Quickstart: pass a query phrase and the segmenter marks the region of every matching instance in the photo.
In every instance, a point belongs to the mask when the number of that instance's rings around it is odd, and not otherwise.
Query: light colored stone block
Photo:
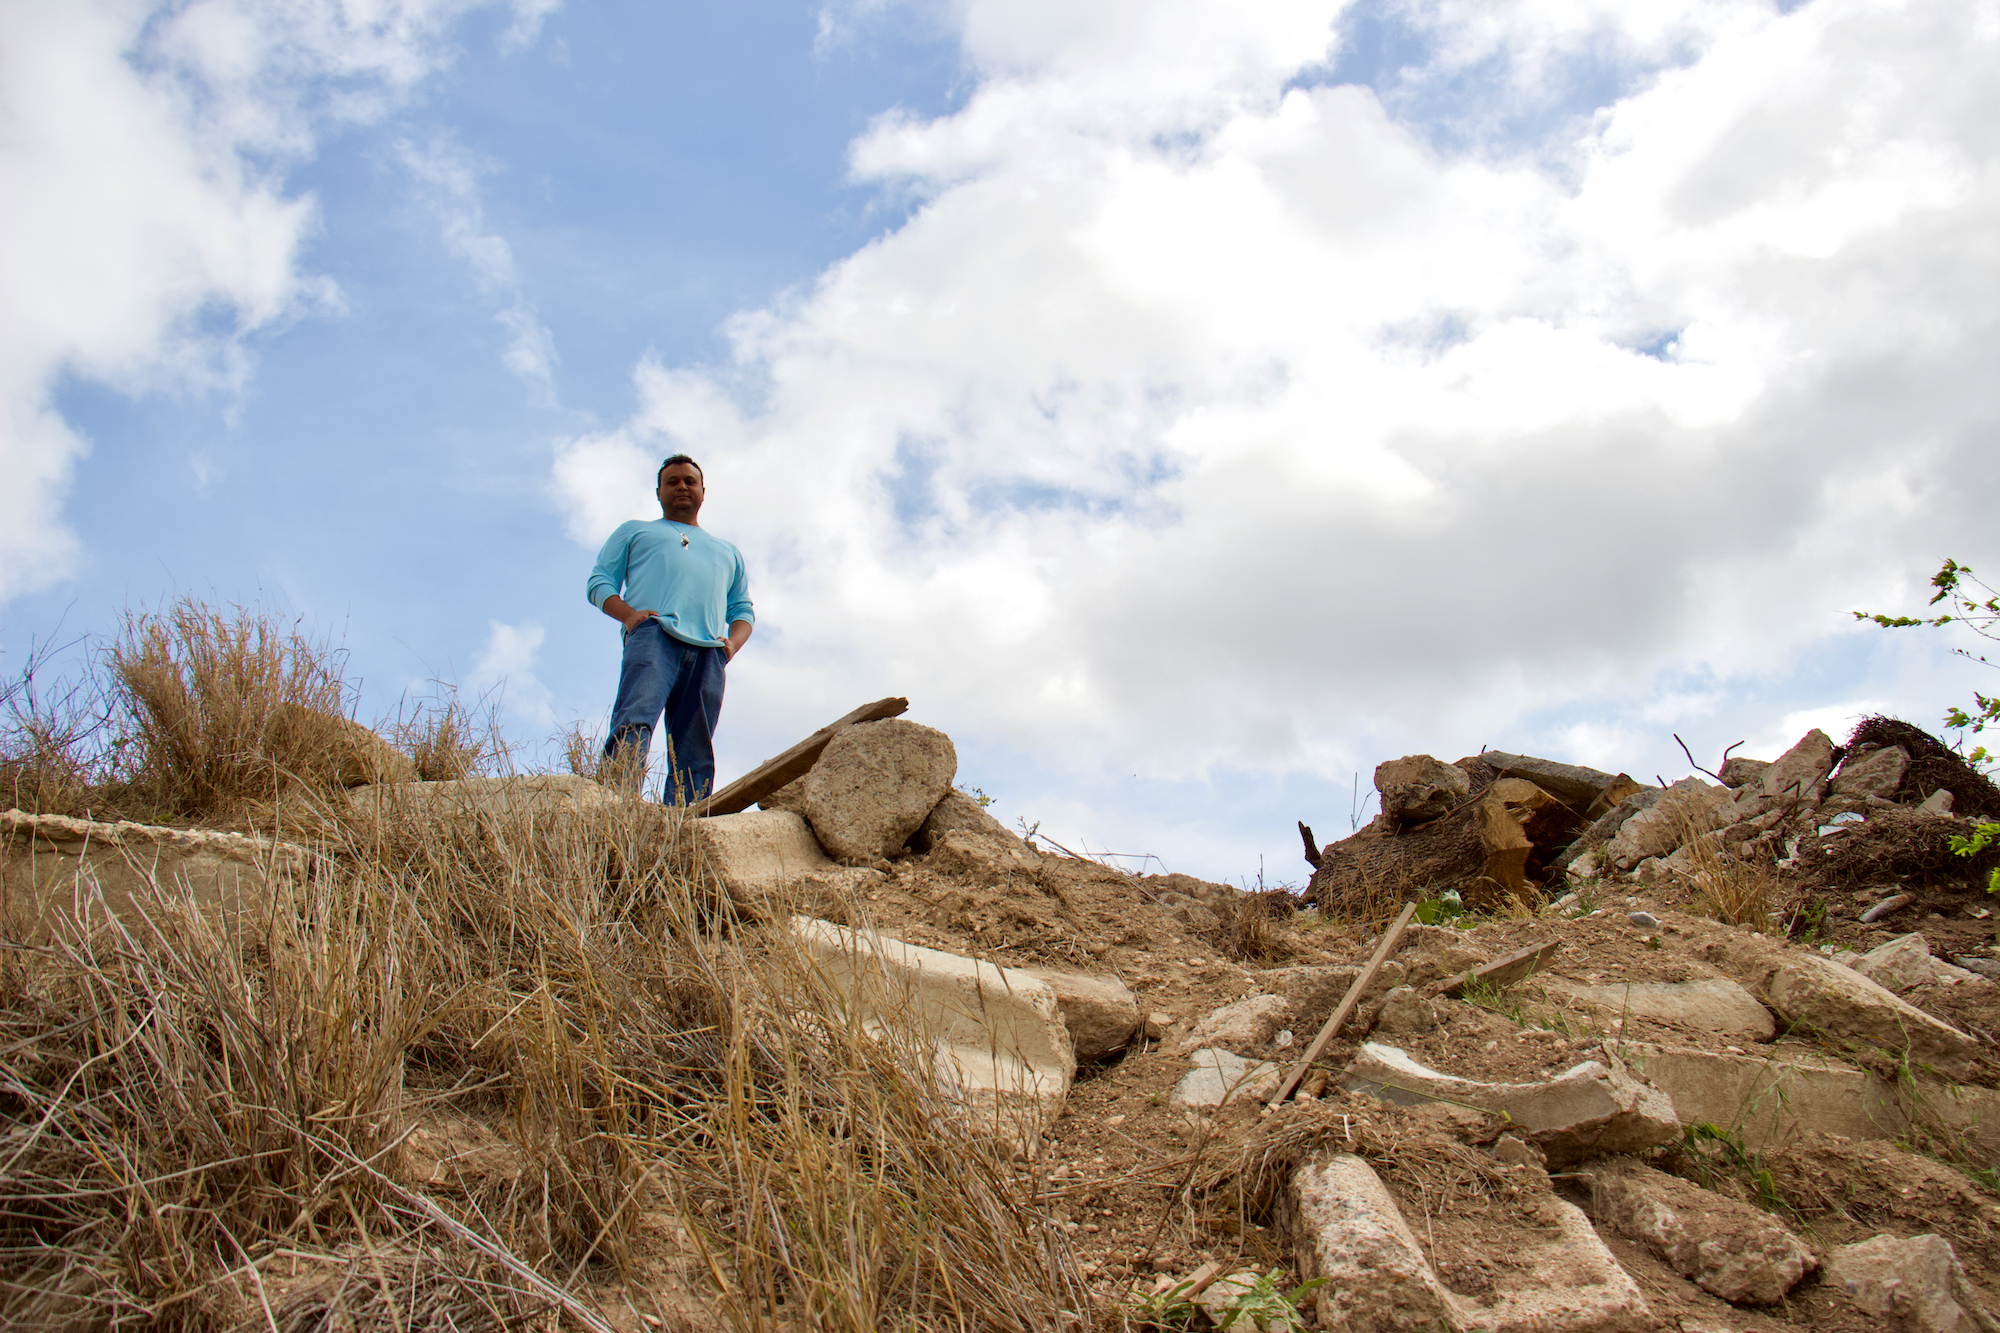
[[[1412,1330],[1451,1328],[1450,1296],[1433,1271],[1396,1202],[1368,1164],[1358,1157],[1341,1153],[1298,1168],[1290,1182],[1296,1231],[1295,1250],[1303,1279],[1326,1279],[1314,1295],[1320,1327],[1363,1333],[1407,1333]]]
[[[1826,1284],[1845,1293],[1858,1309],[1879,1321],[1887,1333],[1982,1333],[1997,1326],[1967,1276],[1949,1241],[1935,1233],[1906,1239],[1883,1233],[1863,1242],[1836,1248],[1828,1258]]]
[[[1029,973],[797,915],[790,920],[793,935],[818,968],[845,996],[852,1018],[867,1024],[900,1027],[931,1047],[936,1075],[975,1126],[1030,1156],[1036,1151],[1041,1129],[1061,1114],[1075,1066],[1074,1051],[1053,987]]]
[[[1396,1047],[1370,1041],[1363,1046],[1342,1077],[1343,1086],[1406,1105],[1437,1101],[1472,1106],[1505,1116],[1536,1143],[1555,1165],[1602,1153],[1639,1151],[1677,1138],[1681,1127],[1669,1098],[1622,1067],[1588,1060],[1541,1083],[1495,1084],[1454,1077],[1427,1068]]]
[[[1625,1015],[1697,1031],[1766,1042],[1776,1033],[1772,1014],[1738,983],[1722,976],[1672,983],[1585,984],[1564,977],[1545,974],[1538,979],[1545,990],[1598,1012],[1614,1016]]]
[[[0,914],[29,940],[45,940],[60,924],[78,924],[89,918],[101,891],[103,905],[127,928],[140,928],[147,913],[160,911],[165,899],[185,894],[200,908],[225,913],[251,910],[268,901],[272,880],[304,876],[310,863],[304,847],[233,833],[159,827],[126,821],[102,822],[11,810],[0,816]]]
[[[1769,1005],[1789,1021],[1807,1025],[1832,1037],[1871,1046],[1898,1055],[1906,1053],[1914,1063],[1930,1065],[1951,1078],[1964,1078],[1979,1050],[1975,1039],[1908,1003],[1856,971],[1815,954],[1798,954],[1776,970],[1768,983]]]
[[[1190,1069],[1178,1083],[1172,1096],[1177,1104],[1192,1107],[1210,1107],[1232,1102],[1259,1101],[1276,1091],[1282,1071],[1278,1065],[1268,1062],[1250,1060],[1224,1048],[1195,1050],[1190,1055]]]
[[[1546,1197],[1533,1200],[1536,1226],[1523,1225],[1512,1234],[1506,1274],[1497,1279],[1491,1295],[1478,1300],[1450,1293],[1448,1298],[1457,1329],[1499,1333],[1653,1333],[1659,1326],[1635,1281],[1623,1270],[1580,1209],[1560,1199]]]
[[[733,893],[753,894],[774,891],[807,875],[833,872],[838,869],[819,846],[805,820],[795,812],[780,809],[754,811],[695,820],[696,847],[702,863]]]
[[[1677,1271],[1717,1297],[1735,1303],[1776,1304],[1818,1263],[1810,1248],[1766,1212],[1656,1170],[1632,1158],[1612,1158],[1591,1167],[1592,1212],[1598,1225],[1607,1225],[1628,1238],[1650,1246]]]
[[[1115,977],[1100,977],[1043,969],[1024,969],[1054,988],[1064,1024],[1069,1031],[1078,1061],[1096,1060],[1125,1048],[1140,1031],[1141,1019],[1136,995]]]

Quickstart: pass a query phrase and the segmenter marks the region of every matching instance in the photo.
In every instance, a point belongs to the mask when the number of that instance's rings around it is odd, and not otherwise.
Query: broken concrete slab
[[[247,835],[146,825],[128,821],[105,822],[11,810],[0,815],[0,919],[29,942],[44,942],[61,927],[106,925],[97,901],[127,928],[140,928],[146,914],[159,915],[169,901],[187,899],[203,910],[229,915],[267,905],[274,883],[303,878],[311,864],[306,848]]]
[[[1176,1086],[1171,1098],[1178,1104],[1190,1107],[1214,1107],[1230,1102],[1263,1101],[1277,1090],[1282,1074],[1281,1068],[1273,1063],[1248,1059],[1232,1051],[1219,1048],[1204,1048],[1189,1053],[1190,1068]]]
[[[1754,759],[1740,756],[1733,756],[1725,761],[1718,775],[1723,785],[1732,789],[1741,789],[1760,779],[1771,766],[1771,761]]]
[[[1865,1045],[1933,1067],[1954,1079],[1964,1079],[1979,1051],[1975,1039],[1912,1005],[1856,971],[1814,954],[1799,954],[1774,971],[1767,990],[1769,1005],[1788,1021],[1809,1026],[1834,1039]]]
[[[805,778],[805,814],[820,844],[835,859],[869,864],[900,851],[946,794],[956,771],[956,752],[949,737],[940,731],[898,718],[859,723],[842,729],[831,738]]]
[[[2000,1093],[1985,1088],[1911,1085],[1885,1080],[1809,1049],[1785,1045],[1763,1055],[1633,1042],[1620,1045],[1628,1062],[1671,1099],[1679,1119],[1686,1124],[1711,1123],[1739,1136],[1753,1151],[1783,1145],[1802,1133],[1817,1131],[1859,1140],[1894,1140],[1906,1137],[1920,1116],[1930,1132],[1947,1131],[1963,1138],[1983,1156],[2000,1152]]]
[[[1040,857],[1024,842],[988,813],[976,798],[956,788],[950,788],[940,799],[910,839],[910,846],[920,853],[931,852],[949,833],[960,832],[1018,850],[1039,863]]]
[[[1041,1129],[1061,1114],[1075,1066],[1074,1049],[1053,987],[1027,972],[905,943],[871,932],[853,931],[819,919],[792,917],[791,933],[816,966],[845,999],[847,1017],[870,1027],[899,1027],[931,1046],[937,1078],[974,1125],[1027,1156],[1036,1152]]]
[[[1932,793],[1915,808],[1917,813],[1935,815],[1948,815],[1953,813],[1955,798],[1954,792],[1941,788]]]
[[[1613,1157],[1591,1167],[1591,1210],[1595,1221],[1652,1248],[1676,1270],[1719,1298],[1735,1303],[1775,1304],[1818,1265],[1810,1248],[1767,1213],[1656,1170],[1631,1158]]]
[[[1853,969],[1882,987],[1899,993],[1939,980],[1941,965],[1933,957],[1925,937],[1920,933],[1911,933],[1896,938],[1849,962]],[[1953,973],[1963,969],[1952,968]]]
[[[352,787],[345,795],[356,813],[370,817],[413,814],[489,816],[503,818],[557,818],[616,804],[623,798],[615,790],[579,775],[540,775],[475,778],[428,782],[388,782]]]
[[[1319,1327],[1365,1333],[1405,1333],[1409,1330],[1452,1328],[1451,1298],[1429,1263],[1394,1198],[1363,1158],[1339,1153],[1297,1168],[1290,1181],[1294,1243],[1302,1278],[1325,1280],[1314,1296]]]
[[[1036,968],[1023,969],[1047,983],[1055,992],[1063,1021],[1070,1034],[1077,1061],[1096,1061],[1123,1049],[1139,1034],[1142,1023],[1137,996],[1118,979]]]
[[[1180,1053],[1187,1054],[1203,1046],[1219,1046],[1240,1052],[1266,1046],[1276,1033],[1292,1021],[1294,1011],[1289,1001],[1278,995],[1258,994],[1218,1008],[1198,1019],[1190,1033],[1180,1044]]]
[[[1728,789],[1691,777],[1678,781],[1646,807],[1629,817],[1607,841],[1604,856],[1622,870],[1629,870],[1642,861],[1671,854],[1690,834],[1703,834],[1735,820],[1729,815],[1731,794]]]
[[[1681,1130],[1671,1098],[1624,1067],[1621,1061],[1586,1061],[1536,1083],[1492,1084],[1447,1075],[1425,1067],[1397,1047],[1367,1041],[1342,1076],[1342,1086],[1403,1105],[1442,1102],[1475,1107],[1504,1117],[1528,1134],[1555,1165],[1607,1152],[1636,1152],[1675,1139]]]
[[[1825,1283],[1845,1293],[1862,1313],[1880,1320],[1891,1333],[1991,1333],[2000,1327],[1981,1302],[1951,1244],[1942,1236],[1931,1234],[1906,1239],[1883,1233],[1860,1243],[1838,1247],[1828,1256]]]
[[[1774,808],[1795,809],[1815,805],[1826,795],[1826,779],[1832,768],[1835,748],[1831,740],[1819,729],[1813,729],[1762,772],[1757,780],[1736,793],[1727,822],[1732,823],[1751,818]]]
[[[1624,1015],[1701,1032],[1765,1042],[1775,1036],[1776,1026],[1773,1015],[1737,982],[1722,976],[1668,983],[1588,984],[1544,972],[1538,982],[1545,990],[1570,1002],[1607,1015]]]
[[[795,884],[806,877],[844,874],[825,854],[802,817],[788,810],[758,810],[735,814],[709,817],[695,820],[696,847],[702,863],[720,879],[732,895],[752,896],[774,892]]]
[[[1538,758],[1488,750],[1477,757],[1495,768],[1498,777],[1524,779],[1560,801],[1579,816],[1592,821],[1641,788],[1639,784],[1626,774],[1610,774],[1595,769]]]
[[[1515,1232],[1506,1272],[1489,1293],[1476,1299],[1451,1293],[1448,1297],[1456,1329],[1511,1333],[1652,1333],[1659,1325],[1633,1278],[1621,1267],[1581,1209],[1553,1196],[1531,1198],[1532,1223]]]

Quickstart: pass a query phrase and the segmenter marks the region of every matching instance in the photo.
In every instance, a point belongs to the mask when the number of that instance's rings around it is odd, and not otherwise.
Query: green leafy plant
[[[1974,858],[2000,840],[2000,822],[1987,822],[1978,826],[1970,837],[1954,834],[1949,839],[1952,852],[1961,857]],[[1990,871],[1987,883],[1987,893],[2000,892],[2000,865]]]
[[[1416,920],[1425,925],[1439,925],[1466,914],[1460,894],[1455,890],[1448,890],[1437,898],[1420,903],[1415,914]]]
[[[1312,1327],[1311,1318],[1300,1308],[1303,1301],[1327,1282],[1326,1278],[1317,1278],[1299,1284],[1288,1291],[1280,1290],[1280,1283],[1287,1275],[1283,1269],[1274,1269],[1255,1280],[1228,1301],[1216,1317],[1216,1328],[1223,1330],[1239,1328],[1245,1333],[1290,1333]]]
[[[1947,611],[1930,617],[1893,616],[1877,613],[1853,612],[1854,617],[1891,629],[1960,625],[1987,639],[2000,641],[2000,593],[1974,576],[1972,569],[1948,557],[1930,583],[1936,590],[1929,605],[1947,604]],[[2000,695],[1989,696],[1973,691],[1973,708],[1948,707],[1944,720],[1947,727],[1977,736],[1989,725],[2000,725]],[[1980,744],[1965,757],[1976,768],[1985,768],[1997,757]],[[2000,665],[1966,648],[1953,648],[1955,654],[1991,667]]]

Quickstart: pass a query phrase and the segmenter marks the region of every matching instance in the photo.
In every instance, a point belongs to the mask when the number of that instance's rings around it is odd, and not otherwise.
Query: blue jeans
[[[720,647],[689,644],[670,636],[657,619],[650,619],[625,636],[620,679],[604,753],[611,758],[624,746],[642,756],[648,752],[653,730],[665,712],[670,762],[660,798],[666,804],[690,804],[709,796],[714,776],[713,735],[724,695],[726,652]]]

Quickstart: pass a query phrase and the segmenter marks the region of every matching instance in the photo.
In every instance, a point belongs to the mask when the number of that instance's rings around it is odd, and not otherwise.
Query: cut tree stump
[[[1307,893],[1326,917],[1349,917],[1377,912],[1383,902],[1431,899],[1455,889],[1470,910],[1491,910],[1511,899],[1526,899],[1528,861],[1536,846],[1523,826],[1556,804],[1529,781],[1517,779],[1487,784],[1442,817],[1388,835],[1373,827],[1320,849],[1320,862]]]
[[[846,728],[860,723],[894,718],[907,711],[910,702],[905,698],[891,697],[868,704],[819,729],[802,741],[716,792],[698,810],[698,815],[707,816],[738,813],[808,772],[834,736]]]

